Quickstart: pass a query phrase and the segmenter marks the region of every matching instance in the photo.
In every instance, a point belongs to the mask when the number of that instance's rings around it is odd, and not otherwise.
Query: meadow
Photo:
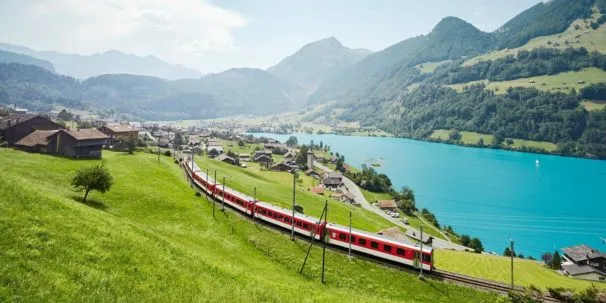
[[[508,284],[511,282],[511,259],[507,257],[484,254],[478,254],[467,252],[460,252],[444,250],[436,250],[435,254],[436,260],[436,266],[440,269],[459,273],[475,277],[497,281]],[[528,287],[532,285],[544,289],[548,287],[563,287],[578,290],[587,289],[593,282],[573,279],[562,275],[544,266],[540,262],[516,258],[514,260],[514,284]],[[597,282],[596,285],[606,289],[606,284]]]
[[[518,149],[524,147],[540,148],[545,150],[549,152],[553,152],[557,150],[557,145],[553,143],[549,142],[537,141],[512,138],[513,143],[509,146],[506,142],[501,144],[510,148]],[[461,131],[461,140],[464,144],[471,145],[476,145],[481,138],[484,142],[484,145],[487,146],[491,145],[493,140],[493,136],[492,135],[476,133],[476,132]],[[449,140],[449,136],[450,130],[438,129],[439,130],[434,130],[430,136],[430,138],[438,140],[445,141]]]
[[[344,302],[494,302],[503,299],[496,295],[433,280],[421,281],[413,274],[385,267],[330,251],[326,253],[326,284],[320,283],[321,249],[314,247],[303,274],[298,273],[308,245],[304,240],[291,241],[286,235],[256,225],[231,211],[221,212],[213,219],[211,204],[203,197],[197,197],[185,180],[183,171],[168,157],[162,156],[158,163],[157,156],[140,152],[134,155],[105,151],[103,160],[76,160],[4,149],[0,149],[0,230],[4,236],[0,240],[0,301],[151,301],[174,302],[179,301],[226,302]],[[81,203],[82,193],[76,192],[70,186],[71,178],[79,167],[101,164],[109,169],[115,180],[113,188],[105,194],[91,193],[86,204]]]

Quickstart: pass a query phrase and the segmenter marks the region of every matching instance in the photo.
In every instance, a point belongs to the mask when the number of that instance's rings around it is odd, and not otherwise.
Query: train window
[[[377,242],[371,241],[371,247],[375,249],[378,249],[379,246]]]
[[[303,228],[307,230],[309,229],[309,227],[308,223],[303,223]]]
[[[362,238],[359,239],[359,244],[363,246],[367,245],[366,244],[366,240]]]
[[[392,247],[390,245],[386,245],[384,244],[383,246],[383,250],[386,252],[390,252],[392,251]]]
[[[397,248],[397,255],[404,256],[405,254],[405,250],[401,248]]]
[[[431,263],[431,255],[429,254],[423,254],[423,258],[422,256],[423,262],[429,263],[430,261]]]
[[[351,238],[351,242],[354,243],[355,243],[355,236],[352,235]]]
[[[342,240],[346,240],[347,238],[346,234],[342,233],[339,233],[339,239]]]

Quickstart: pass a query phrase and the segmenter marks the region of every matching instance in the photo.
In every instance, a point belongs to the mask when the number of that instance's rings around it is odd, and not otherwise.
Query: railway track
[[[503,294],[506,294],[512,291],[511,286],[506,284],[477,278],[452,272],[435,269],[432,271],[424,271],[424,276],[435,280],[446,281],[462,285]],[[379,259],[373,257],[356,251],[351,251],[352,256],[398,270],[408,272],[414,274],[419,273],[418,269],[408,267],[397,263]],[[269,223],[262,220],[255,220],[255,224],[260,224],[267,228],[280,233],[290,235],[291,231]],[[195,182],[191,182],[192,188],[207,198],[209,202],[221,204],[221,200],[217,197],[208,195],[205,191],[197,186]],[[347,254],[348,250],[342,247],[327,244],[326,249],[343,254]],[[250,220],[251,217],[242,213],[238,210],[233,208],[227,203],[225,209],[229,209],[230,212],[242,217]],[[540,299],[544,302],[559,302],[559,301],[545,294],[541,294]],[[308,242],[312,240],[302,235],[295,233],[295,238]],[[524,291],[524,287],[516,287],[513,291],[521,292]],[[193,181],[185,169],[184,172],[187,179]],[[314,240],[313,242],[317,245],[321,244],[321,241]]]

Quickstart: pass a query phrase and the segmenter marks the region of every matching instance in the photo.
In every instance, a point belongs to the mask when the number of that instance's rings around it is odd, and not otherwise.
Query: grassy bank
[[[453,285],[430,281],[419,281],[416,276],[327,251],[327,284],[319,283],[321,250],[314,248],[303,276],[297,273],[305,254],[306,242],[300,241],[292,242],[284,235],[255,226],[249,221],[231,213],[220,213],[215,220],[211,215],[211,206],[204,198],[196,197],[184,180],[182,171],[167,157],[162,156],[159,164],[155,155],[140,153],[132,156],[104,151],[104,164],[115,178],[115,186],[104,195],[93,192],[87,204],[79,203],[81,193],[75,193],[70,187],[70,178],[79,167],[97,164],[101,161],[80,161],[0,149],[0,229],[0,301],[200,301],[219,302],[223,301],[300,302],[324,301],[383,302],[495,302],[497,296]]]
[[[443,270],[456,272],[476,277],[493,280],[509,284],[511,280],[510,269],[510,258],[500,256],[443,250],[436,250],[435,254],[436,258],[436,266]],[[514,283],[517,285],[528,286],[532,285],[545,289],[548,287],[563,287],[581,290],[591,286],[592,282],[573,279],[562,275],[552,270],[545,267],[536,261],[517,259],[514,260]],[[597,282],[596,285],[602,288],[606,288],[606,284]]]
[[[512,138],[513,143],[509,145],[504,142],[500,145],[505,148],[518,149],[525,147],[543,149],[549,152],[553,152],[557,150],[557,145],[553,143],[549,142],[518,139]],[[474,145],[478,144],[479,140],[482,139],[485,146],[491,146],[494,136],[487,134],[482,134],[474,132],[460,131],[461,137],[460,142],[465,145]],[[433,131],[429,138],[442,141],[448,141],[450,130],[439,129]]]

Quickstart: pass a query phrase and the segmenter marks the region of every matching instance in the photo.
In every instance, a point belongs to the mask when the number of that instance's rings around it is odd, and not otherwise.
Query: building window
[[[376,249],[378,249],[379,245],[377,242],[371,241],[371,248]]]
[[[383,245],[383,249],[385,252],[389,252],[390,253],[392,251],[392,247],[389,245],[385,245],[385,244]]]

